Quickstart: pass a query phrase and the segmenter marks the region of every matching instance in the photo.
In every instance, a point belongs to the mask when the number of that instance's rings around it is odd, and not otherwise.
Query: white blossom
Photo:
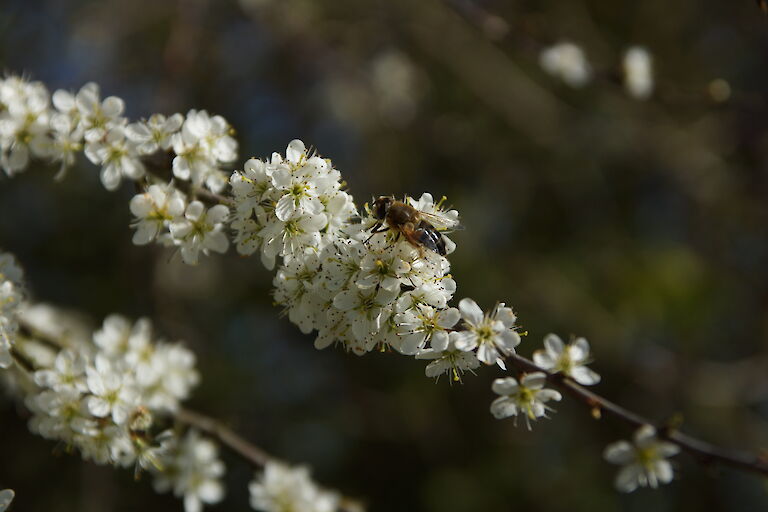
[[[540,66],[548,73],[560,79],[568,85],[572,87],[580,87],[586,84],[590,80],[592,72],[590,66],[582,49],[573,43],[569,42],[560,42],[543,50],[539,57]]]
[[[416,354],[416,359],[422,359],[431,360],[425,370],[425,376],[432,378],[436,378],[445,373],[454,381],[460,381],[464,371],[472,371],[480,366],[480,362],[474,352],[468,352],[457,348],[456,343],[459,338],[458,333],[452,331],[447,338],[441,337],[432,340],[431,347],[419,350]]]
[[[35,372],[34,377],[36,383],[40,386],[45,388],[49,388],[56,392],[63,392],[69,390],[79,393],[84,393],[88,392],[88,386],[86,382],[86,367],[88,362],[82,354],[70,350],[64,349],[59,352],[56,357],[52,367],[39,370]]]
[[[448,329],[452,328],[459,320],[460,314],[456,308],[439,309],[423,304],[417,304],[416,306],[396,315],[395,320],[398,333],[402,338],[400,352],[407,355],[414,355],[429,342],[436,346],[447,346],[449,333]]]
[[[175,244],[180,247],[183,260],[189,264],[198,264],[200,251],[207,256],[210,251],[225,253],[230,243],[224,231],[224,223],[230,214],[227,207],[223,205],[216,205],[207,210],[201,201],[193,201],[188,205],[184,214],[184,218],[170,223],[169,228]]]
[[[133,237],[133,243],[137,245],[144,245],[158,238],[169,243],[173,243],[168,234],[168,228],[172,222],[180,220],[186,209],[186,196],[170,185],[151,185],[145,193],[134,196],[130,202],[131,213],[136,217],[132,225],[136,230]]]
[[[230,136],[231,129],[226,120],[220,116],[211,116],[204,110],[190,110],[187,114],[180,131],[172,135],[171,142],[175,156],[172,166],[174,176],[181,180],[191,180],[193,184],[197,186],[204,185],[214,192],[219,192],[226,186],[227,180],[220,167],[235,160],[237,153],[237,142]]]
[[[251,507],[257,511],[268,512],[285,512],[289,511],[314,512],[333,512],[337,510],[339,505],[339,498],[336,494],[322,490],[311,480],[308,469],[304,467],[291,467],[279,462],[270,461],[266,465],[262,474],[249,484],[250,500]]]
[[[558,391],[545,388],[546,376],[543,372],[533,372],[522,376],[519,382],[511,377],[495,379],[491,389],[500,396],[492,402],[490,409],[495,418],[500,419],[521,415],[525,416],[526,422],[530,430],[530,421],[534,421],[541,417],[546,417],[547,410],[552,410],[545,403],[551,400],[560,401],[562,397]]]
[[[15,492],[11,489],[5,489],[0,492],[0,512],[5,512],[10,505],[13,500],[15,496]]]
[[[148,120],[132,123],[126,126],[125,132],[127,138],[137,144],[137,151],[143,155],[148,155],[154,153],[159,150],[166,150],[170,149],[172,142],[172,136],[179,131],[184,121],[184,117],[177,113],[167,118],[161,114],[153,114]]]
[[[520,342],[520,335],[514,330],[516,317],[510,308],[505,307],[503,303],[498,304],[490,313],[485,314],[472,299],[465,298],[458,303],[465,330],[459,331],[459,338],[456,343],[457,348],[467,351],[477,349],[478,359],[484,363],[490,365],[495,363],[504,368],[503,356],[515,353],[515,348]]]
[[[646,48],[638,46],[633,46],[626,50],[623,59],[623,63],[624,85],[629,95],[636,99],[640,100],[647,99],[652,94],[654,86],[653,67],[652,57]]]
[[[51,131],[50,138],[45,138],[37,139],[36,145],[39,153],[44,154],[52,161],[61,163],[55,179],[59,180],[63,178],[67,169],[72,166],[75,162],[77,154],[82,151],[83,147],[84,130],[80,124],[76,122],[74,118],[69,115],[59,113],[55,113],[51,116],[50,127]]]
[[[224,495],[224,488],[221,481],[225,468],[218,456],[218,448],[211,440],[201,437],[197,431],[191,429],[182,440],[178,441],[176,437],[170,437],[167,441],[160,462],[162,469],[156,471],[154,486],[158,492],[166,492],[172,490],[175,495],[183,498],[185,512],[200,512],[205,504],[215,504],[222,500]]]
[[[82,87],[74,97],[73,102],[79,116],[80,125],[83,129],[85,141],[89,143],[100,141],[106,137],[109,131],[115,128],[122,128],[125,123],[125,118],[121,116],[125,108],[123,100],[115,96],[110,96],[101,101],[100,96],[100,88],[97,83],[90,82]],[[71,102],[65,91],[58,92],[57,107],[61,110],[71,110],[70,106]]]
[[[633,442],[623,441],[618,441],[607,446],[604,452],[604,458],[609,462],[623,466],[617,475],[615,485],[618,490],[625,492],[632,492],[638,487],[648,487],[656,488],[660,484],[666,484],[672,481],[674,473],[671,463],[666,459],[677,454],[680,450],[677,445],[658,439],[655,428],[650,425],[643,425],[635,431]]]
[[[600,376],[585,365],[590,362],[589,345],[586,339],[581,337],[576,339],[566,346],[556,334],[548,334],[544,339],[545,350],[537,350],[533,356],[534,363],[541,368],[555,373],[560,372],[583,385],[593,385],[600,382]]]
[[[0,252],[0,369],[9,368],[13,363],[13,358],[11,354],[11,350],[14,344],[18,328],[18,315],[23,299],[22,282],[23,273],[13,257],[7,253]]]
[[[116,424],[121,425],[126,422],[131,411],[139,405],[139,396],[130,374],[121,374],[110,360],[102,354],[96,356],[94,366],[86,368],[86,379],[89,395],[86,400],[86,405],[90,414],[100,418],[110,416]]]
[[[135,144],[125,137],[125,131],[123,126],[113,126],[107,130],[103,137],[88,143],[85,148],[85,154],[92,163],[102,166],[100,177],[102,183],[107,190],[113,191],[118,188],[123,177],[136,180],[142,177],[146,173],[144,165],[140,159]]]
[[[8,175],[12,175],[25,169],[32,156],[45,156],[46,141],[50,114],[50,99],[48,91],[41,82],[29,82],[18,77],[9,77],[0,81],[0,166]]]

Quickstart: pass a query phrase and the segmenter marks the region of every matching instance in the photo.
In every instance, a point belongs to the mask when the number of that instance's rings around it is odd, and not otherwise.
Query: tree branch
[[[217,439],[233,452],[257,467],[264,467],[269,461],[277,462],[278,460],[257,446],[251,443],[226,426],[220,421],[191,410],[182,408],[176,413],[175,418],[182,423],[189,425]],[[362,512],[364,508],[360,501],[341,495],[338,510],[342,512]]]
[[[263,450],[247,441],[221,422],[215,419],[194,411],[182,408],[175,414],[175,418],[182,423],[186,424],[206,433],[216,438],[224,445],[237,454],[248,461],[255,466],[262,467],[274,458]]]
[[[520,370],[527,372],[541,372],[545,374],[548,382],[585,404],[590,409],[599,413],[606,412],[632,426],[637,427],[647,424],[654,426],[660,437],[676,445],[693,456],[700,462],[706,464],[715,463],[750,472],[757,473],[768,476],[768,457],[763,455],[729,451],[683,433],[673,427],[663,424],[657,424],[589,390],[560,374],[551,373],[539,367],[529,359],[513,353],[507,360]]]

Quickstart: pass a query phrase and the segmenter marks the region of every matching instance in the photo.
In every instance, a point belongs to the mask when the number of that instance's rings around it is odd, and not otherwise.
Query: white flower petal
[[[464,298],[459,303],[459,309],[464,320],[471,325],[475,326],[480,324],[483,319],[483,312],[474,300],[468,298]]]

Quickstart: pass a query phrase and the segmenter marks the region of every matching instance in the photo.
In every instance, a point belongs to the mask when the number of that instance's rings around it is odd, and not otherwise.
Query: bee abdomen
[[[414,231],[415,238],[425,247],[443,256],[446,254],[446,249],[445,242],[441,234],[430,224],[422,220]]]

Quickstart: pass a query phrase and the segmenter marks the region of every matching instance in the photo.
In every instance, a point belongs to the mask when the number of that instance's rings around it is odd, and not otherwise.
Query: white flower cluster
[[[187,196],[171,184],[163,185],[155,184],[149,186],[146,192],[133,197],[130,203],[130,209],[135,218],[133,226],[136,230],[133,237],[134,245],[146,245],[154,240],[166,246],[174,246],[179,248],[183,260],[189,264],[198,264],[200,251],[206,255],[211,251],[225,253],[229,246],[229,241],[224,230],[224,224],[229,216],[229,208],[220,204],[208,208],[200,201],[187,202]]]
[[[391,348],[404,354],[432,360],[425,373],[433,377],[446,372],[458,380],[462,371],[475,369],[481,363],[503,365],[503,357],[513,352],[520,339],[515,330],[515,314],[501,303],[487,316],[471,299],[462,300],[458,309],[447,306],[457,287],[449,273],[450,265],[446,257],[409,241],[396,226],[387,226],[384,219],[376,218],[366,206],[366,215],[358,221],[352,197],[343,191],[340,173],[326,160],[308,153],[302,141],[294,140],[288,146],[285,158],[275,153],[269,162],[252,159],[230,177],[236,213],[232,226],[235,230],[238,252],[245,255],[260,251],[262,262],[271,270],[281,258],[274,281],[276,302],[284,308],[290,320],[306,333],[317,331],[315,345],[319,350],[336,343],[359,355],[377,349]],[[405,205],[434,221],[436,229],[457,224],[459,214],[454,210],[446,211],[426,193],[417,200],[406,196]],[[441,233],[447,254],[455,250],[455,244]],[[384,224],[384,231],[373,231]]]
[[[617,475],[615,485],[618,490],[625,492],[631,492],[640,487],[647,487],[656,488],[660,484],[666,484],[672,481],[674,473],[671,463],[666,459],[679,453],[680,449],[677,445],[659,439],[654,427],[650,425],[643,425],[635,432],[633,442],[623,441],[618,441],[607,446],[604,452],[604,458],[609,462],[623,466]]]
[[[263,473],[249,484],[250,498],[250,504],[256,511],[269,512],[300,511],[305,512],[335,512],[338,508],[340,499],[337,494],[320,489],[310,478],[309,470],[305,467],[291,467],[279,462],[268,462],[265,467]]]
[[[0,252],[0,369],[8,368],[13,362],[11,351],[14,344],[18,328],[17,319],[17,314],[23,298],[22,281],[23,273],[11,254]]]
[[[9,176],[24,169],[28,164],[31,157],[47,157],[46,138],[50,120],[50,98],[46,87],[40,82],[28,82],[18,77],[12,76],[0,81],[0,166]]]
[[[234,172],[230,179],[235,205],[235,218],[232,225],[236,232],[237,249],[240,254],[249,255],[260,249],[262,262],[269,269],[274,269],[277,255],[281,257],[284,264],[302,263],[306,256],[319,254],[341,236],[340,229],[348,224],[349,220],[356,212],[351,196],[342,190],[340,171],[333,168],[330,161],[308,154],[303,142],[295,140],[288,145],[285,158],[275,152],[269,162],[250,158],[246,163],[243,170]]]
[[[150,321],[142,319],[133,324],[121,316],[113,315],[106,319],[102,328],[93,334],[92,340],[70,340],[71,345],[58,351],[47,366],[39,364],[32,377],[37,388],[26,396],[25,403],[33,415],[29,422],[30,430],[45,438],[57,440],[78,449],[86,460],[123,467],[134,465],[137,471],[148,470],[156,475],[158,488],[172,486],[176,494],[184,497],[187,512],[200,511],[200,502],[212,503],[221,498],[210,489],[222,485],[216,480],[223,472],[223,467],[215,456],[216,450],[208,448],[211,442],[200,440],[192,432],[181,442],[173,430],[154,435],[155,418],[171,415],[199,381],[194,355],[182,345],[153,340]]]
[[[88,83],[75,93],[57,89],[51,96],[44,84],[11,76],[0,81],[0,165],[9,176],[24,170],[32,157],[48,159],[61,165],[60,175],[74,163],[77,153],[82,150],[91,162],[101,167],[101,182],[109,190],[117,190],[123,178],[138,180],[147,173],[144,158],[159,152],[170,152],[173,159],[172,169],[175,178],[219,192],[226,186],[226,176],[221,168],[237,158],[237,145],[230,126],[221,116],[211,116],[205,111],[190,110],[186,116],[175,114],[169,117],[154,113],[147,121],[131,123],[123,115],[125,108],[123,100],[113,95],[102,100],[98,84]]]
[[[161,454],[159,459],[162,470],[153,469],[156,474],[154,485],[156,492],[173,491],[174,495],[183,498],[185,512],[201,512],[203,504],[216,504],[224,498],[224,488],[221,479],[225,471],[225,466],[219,458],[217,445],[209,439],[202,438],[196,430],[189,430],[182,440],[172,435],[163,440]]]

